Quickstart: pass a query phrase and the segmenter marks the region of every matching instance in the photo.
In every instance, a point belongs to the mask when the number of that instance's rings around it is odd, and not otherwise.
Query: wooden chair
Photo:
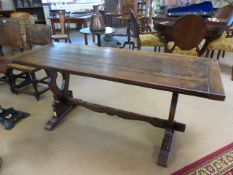
[[[197,15],[185,15],[177,20],[174,26],[172,36],[174,43],[172,43],[168,44],[168,52],[172,52],[172,53],[188,55],[196,56],[200,56],[200,50],[199,46],[202,41],[204,38],[206,31],[206,27],[205,23],[201,17]]]
[[[149,24],[149,17],[147,17],[143,16],[139,18],[139,28],[140,32],[152,32],[151,28]]]
[[[51,39],[51,31],[49,26],[40,24],[29,24],[26,29],[27,42],[30,47],[32,47],[36,45],[46,45],[52,42]]]
[[[133,32],[132,36],[135,40],[136,38],[137,45],[138,46],[136,46],[139,51],[142,46],[152,46],[154,47],[154,51],[156,51],[157,47],[164,47],[164,43],[162,38],[157,34],[159,33],[153,32],[148,32],[144,33],[140,32],[138,21],[133,10],[130,10],[131,26],[132,26],[131,28]],[[134,50],[134,47],[133,48]]]
[[[29,24],[34,24],[35,22],[32,17],[28,12],[14,12],[10,14],[10,18],[14,19],[18,21],[20,25],[20,31],[23,42],[23,49],[28,49],[28,47],[26,39],[26,26]]]
[[[60,11],[58,12],[59,20],[59,25],[54,24],[51,20],[51,22],[54,27],[53,26],[53,30],[52,39],[53,39],[58,42],[62,39],[63,41],[64,39],[67,44],[67,42],[68,40],[70,44],[71,43],[70,34],[69,36],[69,31],[70,25],[69,18],[65,18],[65,13],[64,11]]]
[[[40,71],[39,69],[29,66],[24,66],[19,64],[13,63],[11,62],[13,61],[8,58],[3,58],[1,59],[5,59],[4,63],[8,63],[7,66],[7,72],[1,72],[3,73],[7,76],[7,80],[9,80],[10,88],[13,93],[17,93],[21,91],[21,89],[28,85],[32,85],[34,90],[33,94],[38,101],[39,99],[41,94],[42,94],[48,90],[48,86],[46,85],[46,88],[42,90],[38,90],[38,84],[48,84],[46,83],[47,76],[40,78],[42,79],[37,79],[35,75],[36,72]],[[23,48],[23,40],[21,36],[20,30],[20,26],[18,21],[14,19],[0,19],[0,45],[15,48]],[[42,45],[50,43],[51,39],[47,39],[52,37],[50,37],[49,33],[50,35],[50,27],[43,25],[36,24],[32,25],[33,24],[29,25],[28,26],[26,30],[27,38],[28,42],[29,40],[29,45],[31,46],[35,44],[42,44]],[[38,39],[33,39],[33,37],[35,38],[36,37]],[[46,36],[41,36],[43,35],[48,35]],[[24,92],[27,93],[29,92]]]

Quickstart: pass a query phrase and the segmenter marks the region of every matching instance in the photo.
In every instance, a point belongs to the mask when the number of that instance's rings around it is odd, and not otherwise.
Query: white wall
[[[14,5],[13,0],[2,0],[2,9],[5,10],[14,10]]]

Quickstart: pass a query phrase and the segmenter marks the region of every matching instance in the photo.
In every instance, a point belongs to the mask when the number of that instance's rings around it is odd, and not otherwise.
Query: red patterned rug
[[[172,175],[233,175],[233,143],[230,144],[203,158],[171,174]]]

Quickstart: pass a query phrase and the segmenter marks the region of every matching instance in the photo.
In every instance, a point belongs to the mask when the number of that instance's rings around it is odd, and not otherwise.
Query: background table
[[[160,15],[158,16],[154,16],[153,19],[154,29],[158,31],[163,37],[165,41],[165,52],[167,48],[167,44],[169,41],[173,41],[172,36],[173,31],[173,27],[175,23],[178,18],[172,17],[168,17]],[[205,37],[206,40],[200,52],[202,56],[207,49],[207,45],[213,40],[221,36],[224,31],[225,31],[227,27],[227,23],[226,20],[221,20],[221,18],[218,22],[216,21],[211,21],[207,19],[205,19],[206,29],[207,29]]]
[[[101,35],[110,34],[112,34],[116,32],[116,29],[111,27],[105,27],[105,30],[101,31],[94,31],[90,30],[89,26],[88,28],[84,28],[79,31],[84,34],[84,37],[85,45],[88,45],[88,40],[87,36],[88,34],[92,34],[97,35],[97,44],[100,48],[101,46]]]
[[[83,24],[84,27],[87,27],[89,22],[91,21],[91,18],[93,14],[91,13],[87,13],[89,14],[71,14],[68,16],[66,16],[65,21],[66,22],[79,24]],[[54,23],[59,23],[59,17],[49,17],[48,19],[52,20],[51,21],[52,29],[54,29]]]

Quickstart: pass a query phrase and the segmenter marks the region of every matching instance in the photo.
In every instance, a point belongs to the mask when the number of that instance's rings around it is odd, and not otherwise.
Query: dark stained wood
[[[217,61],[215,64],[215,60],[207,60],[203,58],[199,59],[191,58],[187,58],[187,56],[181,56],[165,54],[157,54],[143,51],[139,52],[119,50],[120,49],[97,49],[93,47],[83,47],[74,45],[58,44],[54,44],[47,47],[24,54],[23,58],[14,60],[19,63],[30,65],[41,68],[51,68],[60,71],[66,71],[72,74],[91,77],[135,85],[157,89],[192,95],[218,100],[224,100],[225,96],[221,82],[220,73]],[[213,78],[219,83],[210,88],[209,82]],[[215,69],[215,71],[210,71],[211,74],[208,74],[207,70]]]
[[[214,21],[206,19],[204,20],[206,27],[206,32],[204,37],[206,40],[203,46],[200,51],[200,55],[203,55],[207,49],[207,45],[213,40],[221,36],[224,31],[226,30],[227,26],[227,21],[224,19],[218,19],[218,21]],[[173,41],[173,34],[174,26],[176,22],[179,18],[162,16],[163,15],[157,15],[159,16],[154,16],[153,19],[154,29],[158,31],[163,37],[165,41],[165,43],[168,43],[169,41]]]
[[[45,126],[46,130],[51,130],[55,128],[69,112],[77,106],[81,106],[97,112],[105,113],[111,115],[115,115],[122,118],[127,119],[143,121],[149,123],[153,126],[166,129],[158,160],[158,164],[166,167],[171,149],[173,135],[174,131],[179,131],[184,132],[185,128],[185,124],[175,122],[175,113],[178,101],[178,93],[198,96],[215,100],[224,100],[225,96],[221,81],[218,61],[214,60],[192,57],[188,58],[185,56],[176,56],[168,54],[156,54],[152,52],[122,50],[106,48],[86,47],[63,44],[55,44],[21,55],[13,57],[14,62],[46,69],[47,74],[49,77],[49,87],[54,95],[53,110],[54,112],[52,117]],[[69,75],[71,74],[96,78],[128,84],[174,92],[173,93],[169,115],[167,120],[135,113],[91,103],[78,99],[73,98],[72,93],[69,89]],[[63,79],[61,87],[57,86],[57,73],[61,71]]]
[[[231,79],[233,82],[233,65],[232,68],[232,72]]]
[[[232,25],[233,19],[233,7],[232,5],[228,5],[226,6],[225,6],[221,8],[218,9],[214,16],[215,18],[220,19],[226,19],[227,21],[227,25],[230,27]]]
[[[160,165],[164,167],[167,167],[168,160],[171,149],[173,137],[174,132],[171,128],[167,128],[165,131],[161,147],[158,159],[158,165]]]
[[[186,15],[178,19],[174,25],[174,28],[172,36],[173,40],[174,40],[175,46],[173,46],[174,49],[176,45],[177,46],[183,50],[190,50],[194,48],[196,48],[197,54],[199,54],[199,45],[202,41],[204,38],[206,31],[206,27],[203,18],[197,15],[192,15],[191,13],[190,15]]]

